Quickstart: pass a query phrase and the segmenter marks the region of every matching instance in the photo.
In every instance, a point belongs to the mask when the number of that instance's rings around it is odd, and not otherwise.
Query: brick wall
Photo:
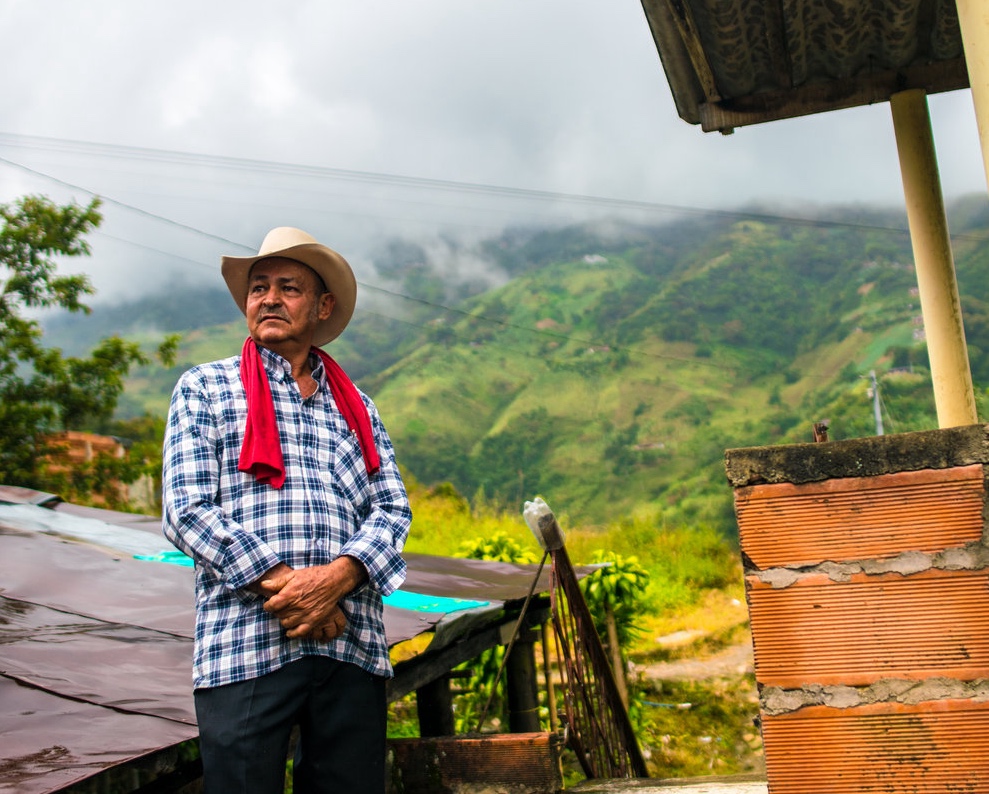
[[[770,794],[797,792],[929,792],[989,790],[989,612],[989,545],[986,527],[986,465],[989,461],[989,434],[980,426],[845,441],[727,451],[726,468],[734,493],[752,634]]]

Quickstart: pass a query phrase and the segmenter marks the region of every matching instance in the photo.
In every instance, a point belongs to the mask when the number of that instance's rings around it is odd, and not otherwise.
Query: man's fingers
[[[320,642],[328,642],[342,635],[346,627],[346,622],[343,618],[339,620],[319,626],[313,631],[313,638]]]
[[[307,623],[303,623],[286,631],[286,636],[291,639],[301,639],[313,633],[313,627]]]
[[[307,621],[303,615],[295,613],[285,615],[277,616],[279,620],[280,625],[287,630],[296,628],[303,625],[310,625],[310,621]]]
[[[299,639],[310,636],[315,640],[319,642],[327,642],[336,638],[342,635],[346,627],[346,620],[341,618],[339,620],[313,627],[308,623],[302,623],[292,628],[286,630],[286,636],[291,639]]]
[[[321,627],[323,630],[327,640],[337,638],[343,634],[347,626],[347,622],[346,617],[342,611],[338,608],[330,617],[329,621]]]
[[[289,605],[289,601],[284,595],[276,594],[265,600],[264,604],[262,605],[264,610],[270,613],[275,613]]]
[[[318,642],[328,642],[342,635],[346,629],[347,623],[346,618],[342,611],[338,609],[324,622],[314,626],[308,623],[300,623],[290,628],[285,625],[290,621],[282,621],[282,625],[286,628],[286,636],[293,639],[309,636]]]
[[[347,623],[345,614],[337,607],[330,615],[317,623],[309,615],[295,610],[276,616],[290,638],[312,635],[317,639],[321,639],[321,634],[325,634],[327,639],[332,639],[341,635],[346,628]]]
[[[347,625],[346,617],[338,604],[323,598],[307,597],[315,595],[304,590],[308,569],[301,569],[302,573],[293,570],[286,576],[272,577],[261,582],[261,586],[264,590],[281,588],[263,602],[263,609],[277,619],[289,638],[313,637],[317,641],[326,642],[342,635]],[[299,584],[304,586],[300,597]]]
[[[262,580],[259,584],[260,588],[264,594],[274,596],[280,592],[289,582],[293,577],[295,571],[281,575]]]

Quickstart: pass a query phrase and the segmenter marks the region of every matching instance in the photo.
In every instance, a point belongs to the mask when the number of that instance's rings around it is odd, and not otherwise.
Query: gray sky
[[[291,224],[309,229],[356,260],[359,280],[375,239],[394,234],[426,235],[443,225],[461,235],[489,235],[509,221],[559,221],[618,211],[614,204],[589,205],[482,189],[467,191],[416,180],[435,180],[700,208],[729,208],[766,200],[797,214],[805,204],[848,202],[902,206],[902,192],[888,104],[738,129],[731,137],[705,132],[680,120],[638,0],[318,0],[314,2],[91,0],[0,0],[0,99],[0,157],[21,167],[0,162],[0,202],[27,191],[86,200],[83,188],[175,223],[171,224],[109,202],[90,269],[101,292],[113,292],[134,279],[120,279],[121,268],[142,269],[146,285],[180,268],[211,275],[220,253],[244,253],[233,242],[254,249],[269,226]],[[971,96],[967,91],[930,97],[944,193],[949,197],[986,190]],[[664,220],[672,214],[661,209],[639,215]],[[161,151],[203,155],[188,162]],[[287,173],[277,163],[307,166]],[[100,144],[91,149],[64,141]]]

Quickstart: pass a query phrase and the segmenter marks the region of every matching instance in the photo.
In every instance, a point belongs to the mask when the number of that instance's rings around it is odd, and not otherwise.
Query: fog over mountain
[[[361,278],[373,283],[382,248],[392,239],[414,240],[437,255],[454,240],[462,263],[467,241],[489,238],[512,224],[558,225],[617,215],[650,223],[699,209],[725,209],[769,202],[788,209],[848,202],[902,208],[903,200],[889,108],[884,104],[738,129],[734,135],[706,134],[678,118],[640,3],[608,0],[485,0],[468,4],[447,0],[271,4],[248,0],[233,6],[182,1],[156,6],[100,0],[82,4],[51,0],[42,3],[0,2],[1,65],[11,78],[0,89],[0,202],[33,191],[61,200],[103,197],[106,221],[93,239],[93,258],[73,265],[91,274],[102,300],[214,282],[220,254],[253,252],[268,228],[285,224],[304,227],[348,255]],[[970,92],[961,91],[929,98],[945,193],[949,198],[986,189]]]

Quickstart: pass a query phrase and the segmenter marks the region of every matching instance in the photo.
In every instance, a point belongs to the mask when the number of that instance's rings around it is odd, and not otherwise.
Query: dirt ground
[[[637,671],[645,678],[651,680],[690,680],[694,681],[727,676],[754,674],[754,667],[752,647],[749,641],[730,646],[710,656],[703,658],[695,658],[664,662],[658,662],[637,666]]]
[[[633,666],[632,674],[639,682],[647,715],[641,728],[640,743],[649,754],[650,774],[654,777],[686,778],[701,775],[765,773],[761,738],[758,726],[758,697],[755,681],[752,645],[747,630],[741,628],[720,635],[730,642],[722,644],[700,629],[686,630],[655,638],[656,645],[668,649],[667,660],[640,659]]]

